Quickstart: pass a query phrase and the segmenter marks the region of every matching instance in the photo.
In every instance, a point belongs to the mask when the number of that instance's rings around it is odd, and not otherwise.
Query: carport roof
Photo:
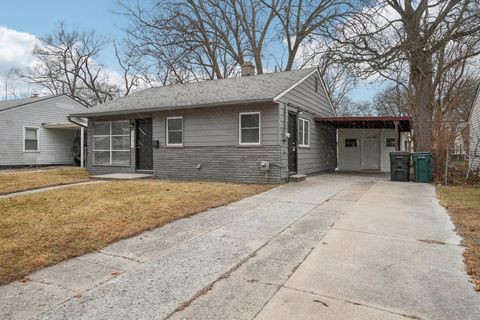
[[[398,127],[399,131],[406,132],[410,132],[410,117],[406,116],[360,116],[362,117],[354,116],[340,116],[338,117],[315,117],[316,122],[326,123],[334,126],[337,128],[357,128],[361,129],[378,128],[382,128],[395,129],[395,122],[398,122]]]

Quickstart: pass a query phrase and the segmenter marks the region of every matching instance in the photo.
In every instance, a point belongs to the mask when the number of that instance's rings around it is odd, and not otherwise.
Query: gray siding
[[[310,121],[310,128],[311,130],[309,147],[298,147],[297,158],[297,171],[301,174],[309,174],[327,171],[335,170],[336,166],[336,130],[332,127],[315,123],[314,116],[335,116],[326,93],[319,77],[318,80],[318,92],[315,91],[315,73],[287,93],[280,99],[279,116],[279,138],[281,142],[282,149],[281,153],[282,171],[281,176],[285,179],[288,175],[288,141],[285,135],[288,127],[288,112],[292,112],[299,113],[298,118],[302,118]]]
[[[71,149],[75,135],[75,130],[59,129],[49,129],[41,127],[43,123],[64,123],[68,122],[67,117],[71,113],[84,111],[84,107],[67,96],[59,96],[53,98],[33,103],[7,110],[0,111],[0,166],[27,165],[73,164],[73,157],[71,154]],[[39,152],[23,152],[23,127],[34,127],[39,128]]]
[[[470,141],[469,142],[469,158],[472,165],[472,170],[480,170],[480,92],[477,91],[476,99],[473,106],[470,117],[469,122]]]
[[[291,104],[294,108],[301,109],[318,116],[334,116],[334,113],[330,104],[327,94],[317,73],[316,72],[294,88],[285,94],[280,100]],[[315,91],[315,77],[318,77],[318,92]]]

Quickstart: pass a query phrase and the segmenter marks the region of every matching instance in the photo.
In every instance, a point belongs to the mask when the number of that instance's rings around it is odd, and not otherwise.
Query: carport
[[[366,170],[390,172],[389,159],[389,153],[392,151],[411,151],[410,127],[410,118],[407,116],[377,116],[357,117],[349,116],[347,117],[315,117],[315,121],[324,124],[332,125],[336,128],[337,144],[337,170],[342,171],[362,171]]]

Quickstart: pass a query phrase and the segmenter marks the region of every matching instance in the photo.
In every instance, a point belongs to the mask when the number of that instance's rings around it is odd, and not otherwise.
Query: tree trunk
[[[432,145],[432,107],[435,98],[433,88],[432,78],[433,74],[431,61],[431,57],[425,52],[423,51],[411,56],[412,61],[411,62],[410,81],[413,89],[412,103],[413,111],[413,123],[415,151],[431,151]]]

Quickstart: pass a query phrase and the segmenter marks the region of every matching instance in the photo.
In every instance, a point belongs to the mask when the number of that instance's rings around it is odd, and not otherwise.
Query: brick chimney
[[[241,67],[241,76],[251,76],[255,74],[255,68],[251,62],[245,62]]]

